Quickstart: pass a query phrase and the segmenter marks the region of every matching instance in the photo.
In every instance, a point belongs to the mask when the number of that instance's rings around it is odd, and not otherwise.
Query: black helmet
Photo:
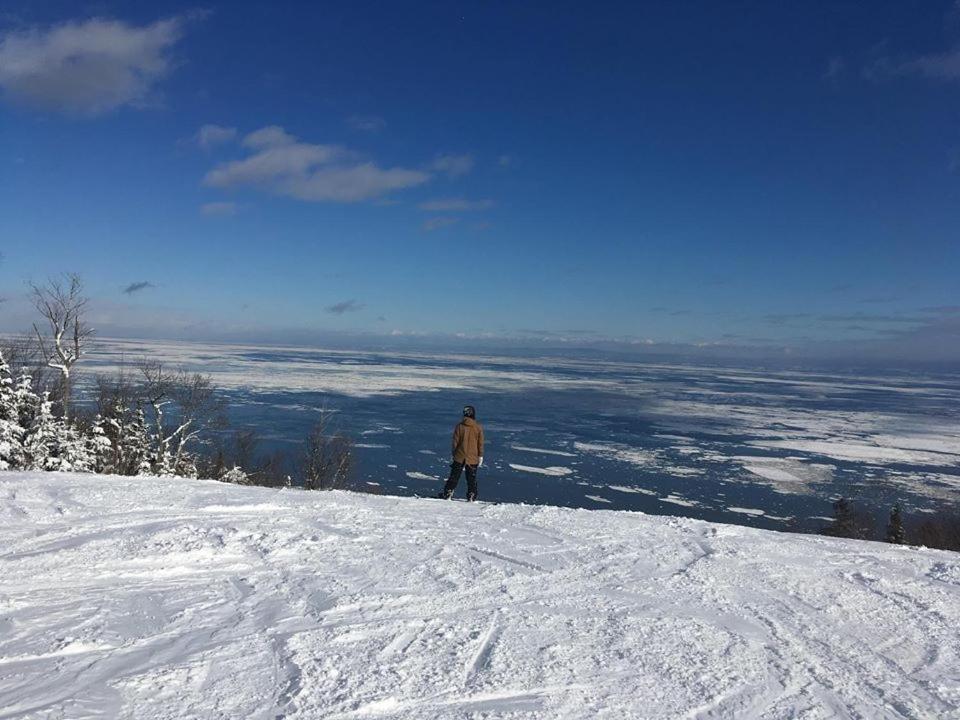
[[[464,417],[475,418],[476,412],[474,406],[470,405],[466,405],[463,410]]]

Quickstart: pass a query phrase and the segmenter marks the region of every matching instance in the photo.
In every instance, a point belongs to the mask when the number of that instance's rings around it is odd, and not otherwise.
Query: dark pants
[[[449,477],[444,488],[443,495],[448,498],[452,497],[458,485],[463,470],[466,469],[467,489],[467,499],[472,501],[477,499],[477,472],[478,466],[454,461],[451,465],[451,469]]]

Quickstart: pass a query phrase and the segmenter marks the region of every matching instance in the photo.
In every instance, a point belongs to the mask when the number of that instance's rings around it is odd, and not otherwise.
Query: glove
[[[477,467],[482,467],[483,463],[483,457],[481,456],[480,455]]]

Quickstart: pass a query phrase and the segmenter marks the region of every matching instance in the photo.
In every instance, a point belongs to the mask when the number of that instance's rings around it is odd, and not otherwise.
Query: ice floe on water
[[[704,504],[672,493],[665,497],[661,497],[658,499],[662,502],[690,508],[696,507],[700,507]]]
[[[652,450],[647,450],[614,443],[600,443],[574,442],[574,448],[579,452],[635,465],[647,467],[655,466],[659,460],[659,452]]]
[[[585,495],[586,498],[591,500],[595,502],[609,504],[612,502],[610,500],[601,496],[593,495]]]
[[[529,466],[510,463],[509,467],[514,470],[525,472],[557,477],[561,477],[571,475],[574,471],[570,468],[558,466],[540,467]]]
[[[693,466],[684,466],[670,465],[662,468],[663,472],[669,475],[680,477],[688,477],[704,475],[706,471],[705,468]]]
[[[764,516],[766,511],[759,509],[752,508],[734,507],[727,507],[726,510],[728,512],[752,516]]]
[[[638,487],[631,487],[620,485],[610,485],[606,488],[619,492],[626,493],[642,494],[652,496],[656,496],[659,494],[654,491]]]
[[[934,472],[921,472],[899,471],[893,470],[884,474],[882,482],[909,492],[915,493],[945,501],[955,503],[960,497],[960,476]]]
[[[430,475],[417,471],[408,471],[404,474],[411,479],[421,480],[436,481],[441,479],[437,476]]]
[[[960,456],[938,452],[906,449],[898,447],[882,446],[870,443],[824,440],[787,439],[779,440],[748,441],[751,446],[805,452],[845,461],[884,464],[900,464],[944,466],[960,464]]]
[[[945,428],[930,429],[933,434],[919,435],[905,435],[875,434],[870,437],[871,441],[877,445],[912,450],[921,450],[954,456],[954,463],[960,464],[960,426],[951,429]]]
[[[512,449],[517,451],[533,453],[567,457],[577,457],[577,454],[569,452],[552,449],[548,449],[518,445],[511,445]]]
[[[265,347],[230,344],[209,345],[188,342],[134,341],[100,341],[89,356],[97,371],[108,373],[120,370],[132,355],[144,354],[165,365],[178,366],[210,373],[218,387],[244,389],[254,392],[324,392],[356,397],[394,396],[405,393],[451,391],[496,392],[537,389],[622,390],[628,383],[603,373],[573,372],[590,368],[596,364],[576,360],[460,355],[395,352],[388,355],[378,352],[286,347]]]
[[[820,463],[810,463],[790,458],[739,456],[735,456],[729,459],[737,463],[752,476],[747,478],[737,477],[737,482],[754,482],[756,478],[768,485],[777,493],[786,494],[809,494],[815,485],[829,483],[833,476],[834,466]]]

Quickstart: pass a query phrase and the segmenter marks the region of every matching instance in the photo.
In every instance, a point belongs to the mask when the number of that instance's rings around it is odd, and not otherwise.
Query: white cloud
[[[204,176],[204,185],[221,188],[251,186],[273,193],[312,202],[353,202],[380,197],[391,192],[420,185],[429,179],[430,175],[423,171],[401,168],[382,168],[371,162],[358,162],[354,154],[339,146],[304,143],[277,126],[270,126],[257,131],[245,137],[242,144],[252,152],[247,158],[218,165]]]
[[[289,134],[281,127],[273,125],[265,127],[250,133],[243,139],[242,144],[246,147],[254,149],[262,149],[292,144],[296,142],[297,138]]]
[[[382,169],[371,162],[358,165],[343,167],[334,167],[317,170],[308,177],[293,181],[288,187],[288,194],[303,200],[316,202],[323,201],[351,202],[367,199],[422,184],[430,177],[423,172],[399,168]]]
[[[248,184],[274,184],[306,179],[313,168],[333,161],[340,152],[336,146],[328,146],[295,143],[265,148],[244,159],[221,164],[208,173],[205,180],[206,184],[215,187],[227,187]]]
[[[418,207],[422,210],[433,212],[454,212],[477,211],[491,208],[495,204],[490,200],[479,200],[473,201],[461,198],[450,198],[446,199],[436,199],[420,203]]]
[[[236,138],[237,134],[237,128],[221,126],[214,124],[205,124],[200,128],[195,137],[197,143],[203,150],[208,150],[215,146],[225,143],[230,142]]]
[[[440,216],[438,217],[431,218],[423,222],[422,228],[425,232],[429,232],[453,225],[459,222],[459,218],[453,217]]]
[[[171,63],[168,52],[183,34],[183,18],[173,18],[142,26],[135,26],[119,21],[100,19],[66,23],[44,30],[36,29],[10,32],[0,38],[0,85],[9,99],[39,108],[78,115],[97,116],[127,105],[142,107],[149,103],[157,82],[169,72]]]
[[[231,216],[236,214],[238,207],[236,203],[224,201],[225,202],[212,202],[206,203],[201,206],[201,213],[207,216]]]
[[[436,158],[431,166],[433,170],[447,174],[450,177],[457,177],[468,173],[473,169],[474,163],[474,158],[470,155],[444,155]]]

